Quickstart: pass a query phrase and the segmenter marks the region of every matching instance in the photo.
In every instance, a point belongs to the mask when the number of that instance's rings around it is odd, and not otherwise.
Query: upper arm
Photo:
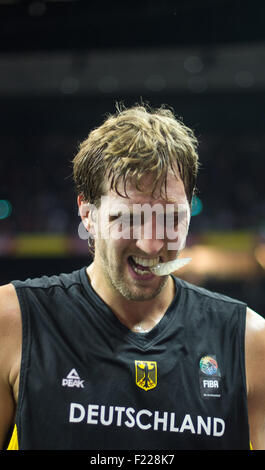
[[[264,318],[259,315],[251,309],[247,309],[246,336],[246,369],[248,396],[248,409],[250,432],[250,438],[253,448],[265,450],[265,322]]]
[[[19,372],[19,368],[21,349],[21,318],[19,305],[16,293],[13,286],[11,284],[0,287],[0,447],[2,450],[8,432],[14,421],[15,409],[16,407],[14,393],[14,387]]]

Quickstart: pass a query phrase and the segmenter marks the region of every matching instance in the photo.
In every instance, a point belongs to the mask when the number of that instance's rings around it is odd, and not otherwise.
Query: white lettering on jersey
[[[190,414],[186,414],[180,422],[176,424],[176,414],[173,412],[151,411],[146,409],[136,410],[132,407],[116,406],[109,406],[93,404],[89,404],[85,406],[78,403],[70,403],[69,422],[76,423],[85,422],[90,425],[101,425],[105,426],[114,425],[120,427],[126,426],[128,428],[137,427],[144,431],[150,429],[156,431],[158,430],[170,432],[180,432],[178,433],[188,432],[199,435],[204,433],[209,436],[220,437],[224,435],[225,429],[225,421],[217,417],[208,417],[204,418],[201,416],[192,417]]]

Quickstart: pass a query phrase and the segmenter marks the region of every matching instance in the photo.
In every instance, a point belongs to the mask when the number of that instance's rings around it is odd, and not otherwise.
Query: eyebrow
[[[170,200],[161,199],[163,200],[156,201],[152,206],[152,207],[158,205],[163,205],[163,203],[167,205],[168,204],[174,205],[174,206],[178,205],[178,201],[174,200]],[[128,201],[127,207],[129,208],[135,205],[138,205],[143,206],[147,204],[151,204],[148,202],[132,202]]]
[[[165,200],[166,204],[173,204],[174,205],[178,203],[174,200],[166,200],[166,202]]]

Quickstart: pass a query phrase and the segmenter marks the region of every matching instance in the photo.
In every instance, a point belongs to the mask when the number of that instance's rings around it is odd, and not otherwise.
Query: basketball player
[[[197,141],[192,131],[165,108],[151,110],[143,105],[119,110],[98,128],[92,131],[80,147],[73,164],[80,214],[94,252],[93,264],[72,273],[13,282],[0,288],[0,440],[2,449],[90,449],[94,450],[123,449],[141,450],[190,449],[265,449],[265,321],[242,302],[189,284],[170,272],[177,269],[185,232],[179,226],[188,228],[190,207],[198,169]]]

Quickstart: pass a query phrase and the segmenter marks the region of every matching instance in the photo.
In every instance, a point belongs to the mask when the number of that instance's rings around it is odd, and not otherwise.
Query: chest
[[[248,433],[244,383],[241,366],[242,353],[229,335],[213,334],[207,323],[189,326],[188,321],[175,323],[169,322],[147,335],[133,334],[125,329],[118,328],[105,322],[101,324],[91,315],[85,323],[71,317],[71,327],[56,316],[52,325],[45,323],[42,329],[34,327],[23,376],[19,414],[21,433],[21,444],[26,448],[79,449],[209,449],[245,445]],[[238,425],[244,434],[243,441],[236,432]]]
[[[193,345],[190,349],[175,343],[157,344],[145,351],[134,345],[121,345],[107,354],[105,349],[98,345],[90,349],[88,355],[80,356],[64,352],[58,353],[45,361],[33,361],[28,374],[24,406],[25,411],[30,408],[35,415],[36,422],[41,423],[42,431],[47,436],[48,428],[47,423],[54,422],[63,435],[66,440],[76,438],[74,445],[86,446],[88,438],[93,449],[100,442],[109,442],[104,446],[115,446],[117,438],[122,449],[133,444],[135,448],[171,448],[176,445],[185,446],[189,440],[209,441],[222,439],[227,431],[228,422],[237,405],[235,399],[237,392],[235,385],[227,386],[225,372],[218,363],[219,355],[212,354],[212,350],[202,350]]]

